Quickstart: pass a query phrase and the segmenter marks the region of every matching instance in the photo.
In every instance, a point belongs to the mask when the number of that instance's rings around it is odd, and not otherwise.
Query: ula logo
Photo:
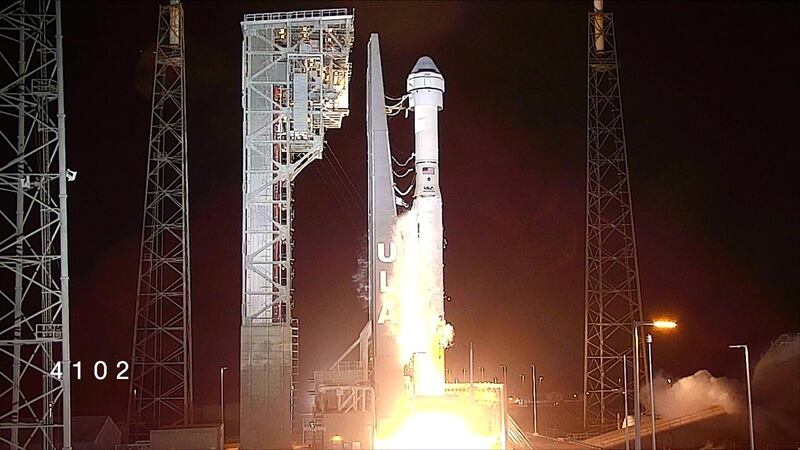
[[[391,242],[389,245],[389,252],[387,256],[386,251],[386,245],[381,241],[378,245],[378,250],[377,255],[380,262],[388,264],[393,263],[396,259],[397,252],[395,243]],[[385,268],[381,268],[379,272],[379,291],[381,295],[389,291],[388,274],[387,270]],[[388,320],[391,321],[391,314],[386,302],[381,301],[381,310],[379,314],[378,323],[381,324]]]

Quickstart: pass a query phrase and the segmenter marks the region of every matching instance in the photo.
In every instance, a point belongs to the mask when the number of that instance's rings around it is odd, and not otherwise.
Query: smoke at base
[[[452,342],[454,335],[453,327],[440,318],[433,303],[439,299],[432,299],[430,293],[436,291],[434,284],[440,282],[431,272],[425,270],[426,265],[423,260],[426,256],[419,247],[417,240],[417,211],[413,208],[397,219],[393,235],[393,241],[397,253],[390,277],[389,289],[384,298],[384,303],[391,326],[391,330],[398,342],[403,364],[408,363],[415,353],[433,352],[436,347],[448,347]]]
[[[741,385],[738,381],[724,377],[715,377],[706,370],[700,370],[692,375],[670,382],[667,378],[660,374],[654,377],[654,387],[657,416],[662,419],[670,419],[683,416],[715,406],[720,406],[729,414],[738,414],[743,412],[745,398],[742,391]],[[642,393],[642,405],[648,409],[650,403],[649,386],[644,386]]]
[[[441,372],[418,364],[427,360],[450,345],[454,336],[453,327],[440,316],[434,303],[442,300],[431,293],[441,292],[440,281],[427,267],[425,249],[420,248],[417,237],[417,211],[413,208],[397,219],[393,235],[396,254],[386,294],[383,298],[390,329],[397,342],[400,353],[401,364],[413,364],[413,387],[407,386],[398,408],[389,420],[378,425],[375,444],[375,449],[486,449],[499,448],[500,444],[496,434],[487,429],[486,422],[476,409],[465,408],[461,402],[443,395],[417,396],[414,392],[435,392],[444,390],[443,367]],[[414,359],[416,354],[427,354],[428,358]]]
[[[755,432],[757,446],[780,445],[800,445],[800,395],[800,334],[779,336],[753,366],[752,385]],[[747,415],[746,388],[742,375],[742,380],[714,376],[706,370],[700,370],[689,376],[668,382],[668,378],[661,374],[654,377],[654,387],[657,417],[662,420],[680,417],[720,405],[729,415]],[[641,402],[643,408],[648,409],[650,404],[649,386],[643,386]]]

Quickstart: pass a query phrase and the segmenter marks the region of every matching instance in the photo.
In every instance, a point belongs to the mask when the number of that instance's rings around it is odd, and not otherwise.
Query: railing
[[[331,370],[339,372],[344,371],[359,371],[363,369],[363,365],[362,361],[344,360],[346,361],[340,361],[335,364]]]
[[[313,19],[334,17],[349,16],[347,9],[343,8],[338,8],[334,9],[312,10],[302,11],[284,12],[262,13],[245,14],[244,21],[283,21],[292,20]]]
[[[661,419],[656,421],[656,430],[659,432],[667,431],[673,428],[695,423],[701,420],[726,414],[725,409],[720,406],[714,406],[682,416],[670,419]],[[587,444],[604,447],[621,443],[625,441],[625,429],[623,428],[602,435],[591,437],[582,442]],[[647,420],[642,423],[640,427],[642,436],[650,435],[652,432],[652,426],[651,421]],[[632,430],[628,431],[631,433],[629,437],[632,438]]]
[[[522,449],[533,449],[533,446],[523,431],[517,423],[511,416],[507,416],[507,437],[513,448]]]
[[[115,450],[150,450],[150,442],[139,441],[139,442],[128,444],[119,444],[115,445]]]

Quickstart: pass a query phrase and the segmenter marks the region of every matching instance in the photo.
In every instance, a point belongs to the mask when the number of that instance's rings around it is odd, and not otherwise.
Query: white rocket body
[[[407,91],[411,95],[409,105],[414,114],[416,183],[414,197],[414,209],[417,215],[418,247],[420,254],[420,272],[433,277],[425,296],[430,303],[430,310],[435,311],[444,324],[442,197],[439,182],[438,112],[443,109],[444,78],[430,57],[424,56],[418,60],[407,79]],[[444,370],[444,343],[435,348],[421,349],[414,355],[414,389],[416,395],[431,396],[439,396],[444,394],[445,375]]]

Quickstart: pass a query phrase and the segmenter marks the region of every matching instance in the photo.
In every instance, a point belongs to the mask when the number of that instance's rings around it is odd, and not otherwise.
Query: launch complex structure
[[[325,131],[340,128],[349,111],[350,54],[354,39],[354,15],[346,9],[246,14],[242,22],[242,106],[243,110],[242,259],[240,386],[240,449],[249,450],[284,448],[301,443],[320,448],[401,448],[443,445],[465,448],[531,448],[524,435],[507,413],[504,384],[477,382],[446,383],[445,350],[453,338],[453,329],[445,320],[443,265],[443,195],[439,186],[438,114],[444,108],[445,78],[431,58],[420,57],[406,78],[407,94],[387,107],[378,34],[372,34],[367,47],[368,306],[368,319],[357,338],[328,369],[313,372],[314,407],[311,416],[302,419],[297,409],[299,333],[293,298],[293,183],[306,167],[325,156]],[[11,448],[71,449],[67,183],[76,176],[66,167],[61,1],[16,0],[0,8],[3,66],[10,82],[0,86],[0,135],[5,158],[0,165],[0,189],[5,236],[0,236],[0,275],[15,288],[2,292],[0,316],[0,443]],[[146,447],[154,430],[192,424],[191,311],[183,9],[178,0],[160,6],[147,175],[128,412],[127,443]],[[589,16],[588,63],[587,215],[584,425],[601,431],[612,424],[629,386],[616,380],[627,360],[644,357],[631,349],[632,327],[642,316],[613,19],[598,0]],[[387,115],[413,113],[416,151],[404,162],[391,153]]]
[[[436,338],[409,351],[399,344],[397,328],[403,314],[399,289],[390,288],[400,272],[393,267],[402,250],[397,238],[398,210],[409,206],[395,186],[386,113],[402,106],[386,107],[378,37],[373,35],[368,46],[367,94],[369,281],[369,320],[351,347],[327,370],[314,372],[314,415],[301,422],[297,409],[297,321],[292,314],[292,185],[299,173],[316,159],[322,159],[326,129],[339,128],[349,109],[350,53],[353,41],[353,15],[344,9],[324,10],[246,15],[242,23],[243,41],[244,176],[243,209],[243,274],[241,352],[241,449],[287,448],[291,442],[312,443],[319,448],[331,445],[326,438],[363,448],[374,448],[380,424],[392,421],[408,399],[448,399],[453,410],[466,399],[484,398],[481,412],[500,445],[504,445],[505,429],[504,395],[502,385],[446,384],[444,374],[444,341]],[[431,277],[423,291],[411,293],[429,315],[436,321],[430,337],[447,330],[444,320],[442,200],[438,182],[438,113],[443,107],[444,79],[431,58],[421,58],[408,77],[408,109],[414,112],[416,158],[414,168],[416,174],[413,207],[415,233],[404,238],[420,251],[420,270]]]
[[[290,440],[320,447],[349,445],[371,448],[409,444],[398,437],[398,421],[430,411],[469,411],[482,425],[482,441],[469,441],[464,444],[505,447],[516,426],[507,416],[504,385],[487,383],[444,383],[444,351],[453,335],[444,313],[442,194],[439,188],[438,112],[443,109],[444,78],[430,57],[421,57],[407,78],[407,94],[392,105],[386,106],[378,35],[371,35],[367,50],[368,287],[369,319],[356,340],[327,370],[314,372],[314,410],[311,417],[298,424],[296,407],[297,321],[292,317],[291,260],[291,185],[297,174],[312,161],[323,157],[324,130],[339,127],[346,114],[350,68],[347,56],[352,46],[353,16],[343,9],[244,16],[243,106],[245,111],[244,276],[242,339],[241,441],[243,449],[286,446]],[[635,359],[644,360],[644,353],[635,354],[631,342],[634,324],[643,320],[613,18],[597,0],[588,16],[586,270],[584,404],[584,429],[601,433],[617,426],[615,415],[623,410],[636,377],[647,380],[643,370],[621,383],[623,367]],[[394,158],[390,149],[387,116],[404,110],[414,114],[415,153],[404,162]],[[412,173],[414,182],[400,190],[400,180]],[[514,444],[526,447],[524,436]],[[408,265],[420,268],[409,273]]]

